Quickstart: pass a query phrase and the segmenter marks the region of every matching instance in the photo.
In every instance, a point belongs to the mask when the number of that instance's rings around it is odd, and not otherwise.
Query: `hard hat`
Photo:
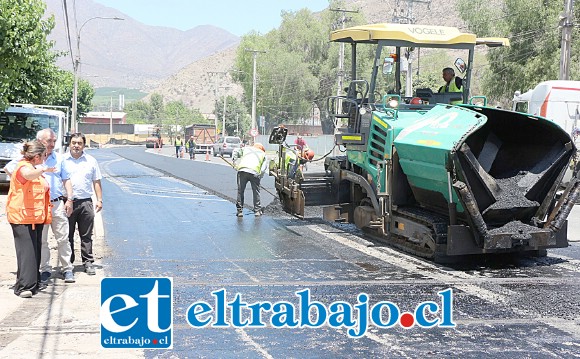
[[[260,150],[265,152],[265,150],[264,146],[260,143],[254,143],[253,147],[260,149]]]
[[[423,102],[421,98],[418,97],[414,97],[410,100],[410,104],[422,104]]]
[[[309,159],[307,160],[312,160],[314,156],[314,151],[313,151],[309,149],[309,150],[304,151],[304,158]]]

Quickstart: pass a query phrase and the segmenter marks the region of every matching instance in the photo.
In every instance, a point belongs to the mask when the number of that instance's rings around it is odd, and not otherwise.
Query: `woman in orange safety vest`
[[[40,275],[39,270],[41,254],[41,244],[43,225],[51,223],[51,217],[49,187],[48,183],[41,174],[45,172],[54,172],[56,168],[47,168],[42,165],[46,157],[46,148],[38,139],[24,144],[22,152],[23,158],[17,165],[11,177],[6,207],[7,219],[12,228],[15,244],[17,263],[17,274],[16,282],[13,288],[15,294],[23,298],[29,298],[43,288],[40,285]]]

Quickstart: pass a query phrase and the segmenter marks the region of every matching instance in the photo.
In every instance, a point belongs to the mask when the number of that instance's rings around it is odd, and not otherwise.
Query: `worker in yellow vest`
[[[285,155],[284,164],[287,174],[289,178],[294,178],[298,169],[304,170],[303,165],[312,160],[314,156],[314,152],[306,147],[301,152],[290,149],[285,151]]]
[[[181,149],[183,145],[183,141],[181,139],[179,135],[176,138],[175,143],[176,157],[179,158],[180,156]]]
[[[244,194],[247,183],[250,182],[252,188],[253,194],[254,212],[256,217],[263,215],[260,200],[260,182],[269,165],[266,160],[265,148],[261,143],[256,143],[252,146],[246,146],[233,153],[233,160],[237,173],[237,181],[238,189],[236,205],[238,217],[243,217]]]
[[[454,70],[448,67],[443,69],[442,74],[445,84],[439,88],[438,93],[459,92],[463,91],[462,85],[464,81],[459,77],[455,76]],[[459,104],[463,102],[460,100],[451,101],[451,104]]]

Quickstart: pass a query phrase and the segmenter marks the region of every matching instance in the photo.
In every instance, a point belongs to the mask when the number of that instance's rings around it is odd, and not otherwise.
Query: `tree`
[[[71,107],[72,103],[74,76],[73,72],[66,71],[56,68],[51,77],[50,86],[51,91],[46,95],[46,104]],[[77,107],[79,117],[92,110],[92,101],[94,94],[94,89],[91,84],[87,81],[80,79],[78,84]]]
[[[163,119],[164,115],[164,100],[162,95],[157,93],[153,93],[150,98],[150,120],[155,124],[160,124]]]
[[[226,105],[226,129],[225,131],[226,135],[244,137],[249,133],[251,125],[251,117],[249,116],[245,105],[232,96],[227,96]],[[218,126],[221,130],[223,115],[224,96],[216,104],[214,112],[216,114],[218,121]],[[221,132],[223,133],[223,128]]]
[[[541,81],[557,79],[559,75],[560,48],[561,33],[557,26],[559,13],[563,10],[563,4],[561,0],[503,0],[499,2],[492,2],[480,0],[460,0],[458,4],[459,12],[468,25],[469,29],[480,37],[500,36],[498,37],[509,37],[512,46],[488,52],[489,66],[482,69],[482,87],[487,96],[492,100],[502,102],[505,106],[513,96],[515,90],[526,90],[533,87]],[[570,72],[571,78],[577,78],[580,74],[580,69],[577,64],[580,59],[580,49],[572,46],[572,51]],[[579,35],[577,28],[574,28],[573,38]],[[580,15],[580,10],[575,10],[576,17]]]
[[[326,107],[326,98],[336,93],[339,45],[328,41],[329,30],[341,14],[327,10],[319,14],[315,14],[305,8],[296,12],[283,12],[281,26],[263,36],[254,32],[242,37],[236,58],[236,69],[240,71],[233,73],[233,78],[244,87],[244,104],[251,109],[253,78],[253,54],[245,49],[268,50],[264,53],[259,53],[257,60],[257,99],[260,103],[259,111],[265,115],[267,128],[282,123],[295,123],[309,118],[313,102],[320,110]],[[354,14],[352,25],[364,22],[362,15]],[[331,7],[345,7],[344,1],[330,1]],[[350,67],[347,53],[346,57],[345,70]],[[366,64],[372,57],[362,62]],[[328,119],[322,119],[328,124]]]
[[[19,1],[5,0],[0,0],[0,107],[5,108],[9,102],[40,103],[47,103],[51,96],[52,74],[57,71],[55,61],[57,54],[51,50],[53,43],[46,39],[54,26],[54,17],[43,19],[45,5],[42,0],[23,0]]]
[[[170,135],[174,134],[176,135],[181,133],[182,135],[186,127],[195,124],[203,124],[208,122],[198,109],[191,110],[181,101],[173,101],[167,103],[164,108],[164,126]],[[175,132],[176,126],[181,128],[181,132]]]
[[[127,123],[132,124],[153,124],[158,125],[159,123],[154,120],[152,113],[152,108],[150,104],[144,101],[136,101],[127,104],[124,109],[127,114]]]

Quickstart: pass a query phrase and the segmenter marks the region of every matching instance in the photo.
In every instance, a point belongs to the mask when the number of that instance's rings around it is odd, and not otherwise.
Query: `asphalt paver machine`
[[[351,45],[351,81],[344,96],[331,96],[327,102],[327,112],[335,119],[335,143],[345,154],[325,157],[324,173],[304,173],[292,170],[287,157],[289,149],[285,144],[286,130],[282,127],[272,130],[269,143],[280,144],[279,156],[270,167],[281,202],[287,212],[303,218],[305,205],[326,205],[323,210],[325,219],[347,221],[392,245],[419,256],[443,262],[466,255],[496,253],[520,253],[536,256],[546,255],[546,248],[567,247],[567,218],[580,192],[577,171],[563,192],[560,188],[563,175],[572,164],[576,149],[569,135],[556,124],[543,118],[488,106],[485,97],[469,97],[476,45],[507,46],[509,40],[501,38],[480,38],[451,27],[410,24],[374,24],[343,29],[332,32],[329,39]],[[434,48],[467,52],[467,60],[457,59],[454,66],[463,77],[462,93],[442,93],[423,88],[415,88],[411,95],[402,95],[401,54],[410,48]],[[357,49],[373,45],[375,54],[367,81],[358,76]]]

